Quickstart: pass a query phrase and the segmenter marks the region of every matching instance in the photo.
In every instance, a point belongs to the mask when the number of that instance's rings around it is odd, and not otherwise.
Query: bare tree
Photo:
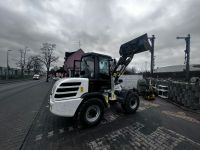
[[[42,68],[42,63],[39,56],[35,56],[31,59],[33,59],[32,63],[33,65],[33,69],[34,73],[38,73],[41,72]]]
[[[33,69],[32,61],[32,57],[31,55],[28,59],[26,66],[28,74],[30,74],[31,69]]]
[[[30,72],[32,69],[35,74],[36,74],[41,72],[42,68],[42,63],[40,59],[40,56],[36,55],[37,56],[31,56],[28,58],[27,65],[26,65],[28,73],[30,73]]]
[[[19,66],[21,70],[21,76],[24,76],[24,72],[26,65],[26,56],[28,49],[28,47],[25,47],[25,49],[21,49],[19,50],[20,54],[20,60],[16,63],[18,67]]]
[[[46,82],[48,82],[49,76],[49,71],[52,64],[53,63],[55,63],[58,59],[58,57],[54,56],[54,52],[56,47],[56,44],[48,43],[43,43],[41,50],[42,51],[42,55],[40,56],[40,60],[42,61],[46,68]]]

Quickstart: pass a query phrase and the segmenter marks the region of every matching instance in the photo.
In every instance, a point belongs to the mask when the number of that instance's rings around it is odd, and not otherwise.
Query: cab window
[[[109,60],[108,59],[103,57],[99,57],[99,74],[101,78],[108,77],[109,77]]]
[[[81,77],[86,78],[94,78],[94,58],[92,57],[84,57],[83,59],[82,57],[81,66],[81,72],[83,72],[83,74],[81,74]]]

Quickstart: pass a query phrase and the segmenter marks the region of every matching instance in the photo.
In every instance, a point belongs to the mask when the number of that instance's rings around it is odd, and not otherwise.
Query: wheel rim
[[[100,109],[98,105],[92,105],[91,107],[90,105],[86,111],[86,120],[89,122],[94,122],[99,118],[100,114]]]
[[[137,106],[137,100],[134,99],[134,97],[132,97],[129,102],[129,105],[131,109],[135,109]]]

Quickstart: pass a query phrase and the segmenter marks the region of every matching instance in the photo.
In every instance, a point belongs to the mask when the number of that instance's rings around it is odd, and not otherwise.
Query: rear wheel
[[[83,126],[93,126],[99,124],[103,116],[104,112],[104,105],[102,101],[100,99],[96,98],[93,98],[89,99],[82,104],[78,113],[78,119]]]
[[[129,91],[123,104],[121,104],[121,105],[125,112],[130,114],[131,113],[135,113],[139,106],[139,99],[138,95],[131,91]]]

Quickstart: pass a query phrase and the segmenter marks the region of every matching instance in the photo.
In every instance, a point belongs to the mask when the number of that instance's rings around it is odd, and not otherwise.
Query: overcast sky
[[[153,33],[156,37],[155,44],[155,57],[156,67],[184,64],[184,60],[185,40],[176,40],[176,36],[186,36],[189,32],[191,35],[191,63],[195,64],[200,62],[200,12],[200,0],[114,0],[33,0],[7,0],[5,1],[0,1],[0,66],[6,66],[6,51],[11,48],[13,51],[9,53],[10,66],[16,67],[15,62],[20,56],[18,49],[28,46],[32,50],[28,52],[28,56],[38,54],[41,46],[43,42],[49,42],[57,44],[56,55],[59,56],[58,67],[63,65],[65,51],[73,51],[79,49],[78,41],[81,40],[81,48],[86,52],[98,52],[111,55],[112,57],[119,58],[119,49],[120,45],[141,35],[147,32],[150,37]],[[130,65],[134,65],[141,69],[148,67],[150,63],[150,53],[147,52],[135,55],[133,60]]]

